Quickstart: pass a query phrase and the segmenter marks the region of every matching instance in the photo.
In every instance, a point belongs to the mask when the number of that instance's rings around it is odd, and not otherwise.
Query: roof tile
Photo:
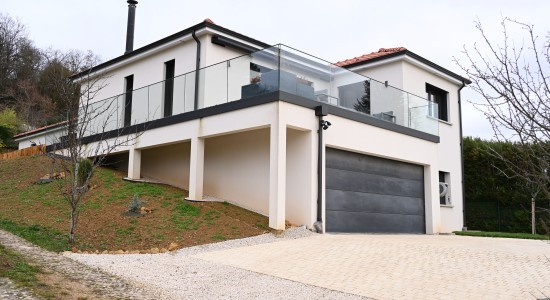
[[[337,62],[335,65],[342,67],[343,67],[357,63],[361,62],[365,62],[372,59],[392,54],[408,50],[404,47],[395,47],[393,48],[381,48],[376,52],[374,52],[349,59]]]

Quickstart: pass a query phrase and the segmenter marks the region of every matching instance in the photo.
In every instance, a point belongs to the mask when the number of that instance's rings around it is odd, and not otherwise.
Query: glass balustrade
[[[278,45],[203,68],[197,72],[190,72],[170,79],[173,84],[167,84],[163,81],[135,90],[131,92],[131,102],[127,101],[129,94],[123,94],[90,104],[84,111],[90,115],[89,135],[120,128],[125,124],[138,124],[238,100],[254,97],[264,94],[279,91],[364,114],[380,120],[411,128],[434,135],[438,135],[437,104],[375,80],[329,63],[323,60],[283,45]]]

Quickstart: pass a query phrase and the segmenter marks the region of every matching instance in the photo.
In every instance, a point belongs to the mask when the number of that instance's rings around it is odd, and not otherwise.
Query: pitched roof
[[[402,52],[406,52],[408,50],[404,47],[396,47],[392,48],[381,48],[376,52],[374,52],[349,59],[348,59],[335,63],[335,65],[342,67],[344,67],[355,64],[366,62],[373,59],[390,55]]]
[[[178,39],[195,31],[205,28],[209,28],[237,38],[258,46],[262,48],[270,47],[271,45],[249,37],[216,24],[211,19],[207,18],[202,22],[190,27],[164,38],[119,56],[76,74],[69,77],[71,79],[76,79],[84,76],[87,74],[91,73],[119,62],[140,54],[159,46]]]
[[[14,136],[15,139],[20,138],[31,135],[37,134],[37,133],[52,129],[63,126],[68,123],[67,121],[63,121],[57,123],[45,126],[31,130],[26,132],[20,133]]]
[[[381,48],[376,52],[366,54],[353,58],[337,62],[335,65],[346,68],[350,68],[373,62],[403,55],[406,55],[418,61],[443,73],[462,82],[467,84],[471,84],[470,80],[455,73],[435,63],[416,54],[404,47],[396,47],[392,48]]]

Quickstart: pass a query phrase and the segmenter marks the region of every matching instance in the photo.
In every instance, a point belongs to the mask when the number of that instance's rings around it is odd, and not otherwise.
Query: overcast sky
[[[447,0],[431,1],[309,0],[257,0],[251,1],[237,0],[215,1],[205,0],[195,1],[173,0],[138,0],[134,49],[138,48],[210,18],[217,24],[269,44],[282,43],[333,62],[376,51],[381,48],[402,46],[438,64],[459,74],[463,74],[453,61],[453,57],[462,58],[462,47],[480,41],[480,37],[474,26],[474,21],[479,18],[492,40],[502,41],[500,22],[504,16],[535,25],[535,29],[542,39],[550,27],[550,1],[469,0],[455,1]],[[125,0],[0,0],[0,11],[17,18],[26,25],[30,38],[41,48],[90,50],[99,55],[104,61],[118,56],[124,53],[127,15],[127,5]],[[492,131],[483,115],[468,102],[463,106],[464,134],[488,139],[492,138]],[[467,101],[481,101],[471,90],[465,90],[462,98]],[[522,37],[517,35],[516,40],[521,41]]]

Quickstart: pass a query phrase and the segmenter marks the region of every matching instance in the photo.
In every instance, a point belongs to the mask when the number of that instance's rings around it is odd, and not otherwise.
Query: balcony
[[[392,123],[436,136],[438,133],[437,104],[417,96],[332,64],[284,45],[278,45],[200,69],[197,73],[191,72],[110,98],[82,107],[84,115],[93,116],[87,130],[88,136],[122,128],[129,125],[140,124],[230,102],[252,98],[279,91],[294,95],[304,99],[337,107],[386,122]]]

